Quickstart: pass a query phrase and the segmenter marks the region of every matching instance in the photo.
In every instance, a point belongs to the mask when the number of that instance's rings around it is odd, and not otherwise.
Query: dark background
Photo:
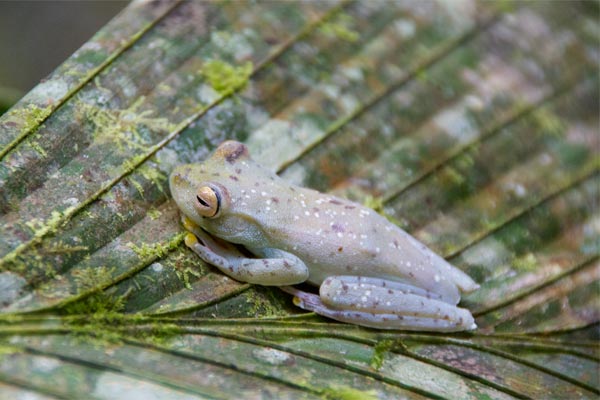
[[[116,0],[66,1],[12,1],[0,0],[0,114],[36,85],[41,80],[49,74],[127,5],[127,1]]]

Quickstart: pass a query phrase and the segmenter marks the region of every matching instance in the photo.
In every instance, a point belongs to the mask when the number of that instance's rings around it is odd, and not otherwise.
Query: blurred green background
[[[127,5],[128,1],[114,0],[30,1],[12,1],[0,0],[0,115],[50,73],[113,17]]]

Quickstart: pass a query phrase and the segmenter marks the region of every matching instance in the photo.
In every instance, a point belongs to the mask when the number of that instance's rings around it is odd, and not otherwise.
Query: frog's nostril
[[[171,176],[171,181],[177,183],[181,182],[182,178],[180,174],[178,173],[173,173]]]

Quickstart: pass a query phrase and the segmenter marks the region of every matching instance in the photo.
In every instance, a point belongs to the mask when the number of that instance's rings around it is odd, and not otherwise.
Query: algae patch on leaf
[[[244,86],[247,82],[253,70],[253,65],[251,62],[247,62],[240,66],[234,66],[219,60],[210,60],[202,68],[201,73],[211,86],[215,90],[221,94],[228,94]]]

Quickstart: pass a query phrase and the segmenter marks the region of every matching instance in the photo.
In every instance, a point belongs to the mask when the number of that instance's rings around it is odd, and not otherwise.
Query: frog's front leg
[[[436,331],[462,331],[476,328],[472,315],[468,310],[460,308],[437,299],[439,296],[416,287],[388,280],[355,276],[334,276],[326,279],[320,286],[319,296],[308,293],[290,287],[282,288],[287,292],[295,295],[294,303],[299,307],[336,320],[379,329],[394,329]]]
[[[233,278],[244,282],[278,286],[298,284],[305,281],[308,277],[308,269],[302,261],[290,253],[275,249],[252,249],[253,253],[266,258],[248,258],[233,245],[213,237],[206,233],[201,228],[184,218],[183,223],[185,228],[190,232],[185,238],[185,243],[206,262],[217,267],[224,273]]]

